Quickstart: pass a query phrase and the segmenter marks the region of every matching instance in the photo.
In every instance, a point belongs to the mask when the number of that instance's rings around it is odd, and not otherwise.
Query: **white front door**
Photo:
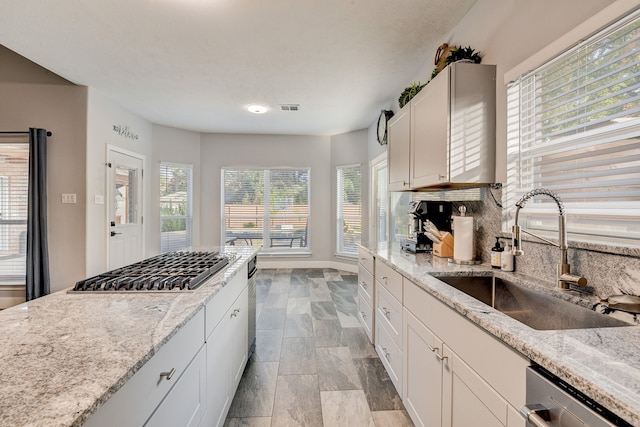
[[[108,229],[109,265],[110,270],[142,260],[143,256],[142,192],[143,168],[144,158],[131,153],[127,154],[109,148],[108,155],[109,174],[108,205],[108,217],[109,225]]]

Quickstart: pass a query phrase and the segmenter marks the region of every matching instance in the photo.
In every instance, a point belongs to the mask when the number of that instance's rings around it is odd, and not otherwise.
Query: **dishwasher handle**
[[[546,421],[551,421],[550,414],[549,410],[541,404],[532,404],[528,405],[525,405],[520,408],[520,413],[524,416],[525,420],[535,427],[550,427],[551,425]]]

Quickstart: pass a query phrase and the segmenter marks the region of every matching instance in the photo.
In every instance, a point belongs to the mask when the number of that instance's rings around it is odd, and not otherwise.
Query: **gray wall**
[[[56,84],[0,83],[0,130],[11,131],[26,131],[30,127],[37,127],[49,129],[54,135],[48,139],[48,169],[47,173],[48,185],[49,248],[51,272],[51,291],[57,291],[70,286],[85,276],[85,242],[84,238],[86,230],[85,207],[86,182],[85,178],[86,162],[86,123],[87,91],[86,87]],[[77,197],[77,204],[61,204],[62,193],[74,193]]]

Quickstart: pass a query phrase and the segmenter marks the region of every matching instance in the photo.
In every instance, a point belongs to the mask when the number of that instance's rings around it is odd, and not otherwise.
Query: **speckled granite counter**
[[[491,274],[514,281],[520,284],[592,308],[598,301],[573,294],[566,294],[553,290],[553,286],[522,275],[494,270],[487,265],[471,266],[461,266],[450,264],[446,260],[424,254],[414,255],[401,251],[373,250],[364,248],[435,297],[534,362],[545,368],[635,426],[640,426],[640,326],[588,329],[542,331],[532,329],[442,282],[431,276],[445,273],[450,275]]]
[[[253,248],[238,247],[231,250],[237,253],[236,261],[193,292],[175,293],[151,293],[73,294],[61,291],[0,312],[0,358],[2,365],[0,372],[0,426],[79,426],[113,394],[218,292],[257,251]]]

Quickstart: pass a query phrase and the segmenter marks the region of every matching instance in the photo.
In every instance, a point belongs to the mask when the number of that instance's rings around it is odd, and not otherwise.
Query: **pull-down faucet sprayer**
[[[516,203],[515,223],[512,227],[512,254],[519,257],[525,253],[521,248],[521,231],[525,233],[533,236],[560,249],[560,259],[557,268],[557,287],[562,290],[569,290],[571,283],[584,288],[587,283],[587,279],[576,275],[570,274],[570,266],[567,257],[567,243],[566,220],[563,203],[555,193],[547,189],[539,188],[528,192]],[[520,228],[518,221],[519,212],[525,205],[528,200],[536,195],[545,195],[551,197],[557,204],[559,211],[559,232],[558,243],[555,243]]]

